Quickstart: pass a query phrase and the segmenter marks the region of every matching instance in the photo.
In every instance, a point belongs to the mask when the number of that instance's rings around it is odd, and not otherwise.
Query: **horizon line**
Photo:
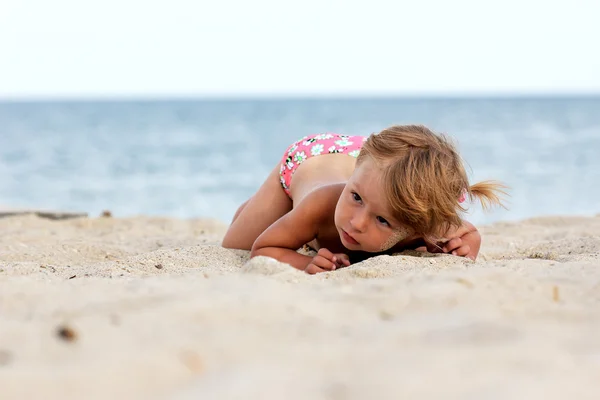
[[[227,101],[248,100],[252,101],[263,100],[358,100],[371,99],[476,99],[554,99],[585,98],[600,98],[600,91],[591,92],[573,91],[540,92],[534,91],[515,91],[513,92],[439,92],[385,93],[381,92],[329,93],[240,93],[180,94],[116,94],[102,95],[98,94],[82,95],[42,95],[6,96],[0,95],[0,103],[68,102],[116,102],[195,101]]]

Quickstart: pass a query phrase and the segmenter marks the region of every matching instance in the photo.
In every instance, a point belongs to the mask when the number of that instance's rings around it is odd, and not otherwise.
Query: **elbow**
[[[259,255],[258,251],[253,248],[250,251],[250,259],[251,259]]]
[[[258,256],[263,256],[278,259],[279,251],[278,252],[279,249],[275,247],[267,246],[262,246],[258,245],[255,243],[252,247],[250,251],[250,259],[251,259]]]
[[[256,243],[251,247],[250,252],[250,258],[253,258],[260,255],[265,255],[264,252],[264,248],[256,245]]]

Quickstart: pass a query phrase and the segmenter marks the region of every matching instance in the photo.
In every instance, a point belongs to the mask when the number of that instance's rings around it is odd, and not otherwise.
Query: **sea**
[[[498,208],[485,212],[477,205],[472,206],[466,218],[479,225],[551,215],[595,215],[600,213],[600,96],[583,97],[397,98],[249,98],[156,100],[0,101],[0,207],[17,207],[84,212],[96,217],[106,210],[119,217],[143,215],[185,218],[213,218],[228,223],[239,205],[253,194],[280,159],[289,144],[307,134],[329,132],[366,136],[395,124],[423,124],[435,131],[446,133],[454,139],[465,162],[472,182],[489,179],[500,180],[510,187],[505,209]]]

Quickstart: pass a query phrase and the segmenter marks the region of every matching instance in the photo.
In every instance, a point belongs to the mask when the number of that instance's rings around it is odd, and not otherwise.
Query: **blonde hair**
[[[462,160],[450,138],[442,134],[437,134],[422,125],[395,125],[384,130],[377,134],[372,134],[363,145],[357,160],[357,165],[369,156],[381,169],[385,196],[396,219],[412,228],[418,233],[428,238],[439,237],[452,227],[458,227],[462,224],[460,214],[467,210],[458,201],[464,195],[471,201],[477,198],[485,210],[495,205],[504,206],[499,195],[507,193],[503,190],[507,186],[495,181],[484,181],[470,185]]]

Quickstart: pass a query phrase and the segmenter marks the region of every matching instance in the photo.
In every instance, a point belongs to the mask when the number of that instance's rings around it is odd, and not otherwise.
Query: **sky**
[[[563,94],[600,94],[600,23],[600,0],[506,0],[493,2],[477,0],[344,0],[167,0],[0,0],[0,98],[130,97],[305,95],[376,95]]]

